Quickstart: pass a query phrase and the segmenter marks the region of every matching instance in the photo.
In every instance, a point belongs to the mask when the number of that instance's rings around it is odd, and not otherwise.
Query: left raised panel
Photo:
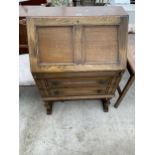
[[[37,47],[39,63],[42,64],[50,64],[54,63],[62,64],[73,63],[73,28],[70,26],[38,26],[36,27],[37,37]]]

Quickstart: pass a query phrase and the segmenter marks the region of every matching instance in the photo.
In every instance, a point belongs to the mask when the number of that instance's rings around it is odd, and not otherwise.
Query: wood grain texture
[[[78,64],[82,64],[83,62],[83,58],[82,43],[82,39],[83,27],[79,25],[80,26],[76,25],[78,26],[74,26],[74,52],[73,50],[74,54],[74,63]]]
[[[95,99],[110,98],[114,96],[110,94],[106,95],[105,94],[103,95],[88,95],[80,96],[82,95],[78,96],[66,96],[52,97],[43,97],[41,98],[45,101],[55,101],[68,100],[72,100],[87,99]]]
[[[121,17],[116,17],[123,21],[121,26],[116,26],[115,20],[110,21],[115,25],[113,26],[107,26],[105,22],[102,26],[98,26],[98,21],[91,20],[91,24],[96,24],[96,26],[86,26],[82,27],[81,23],[79,21],[78,25],[70,25],[71,19],[57,18],[56,22],[59,22],[55,24],[62,23],[58,26],[53,26],[54,22],[53,23],[53,18],[49,19],[50,18],[44,18],[44,20],[39,18],[31,18],[27,19],[28,26],[31,26],[31,30],[29,34],[30,40],[31,40],[30,45],[31,50],[35,56],[31,58],[35,66],[31,68],[33,72],[50,72],[52,69],[54,72],[58,72],[67,71],[65,72],[74,71],[93,71],[98,70],[96,71],[105,70],[123,70],[126,65],[126,45],[121,44],[126,44],[127,38],[127,33],[122,34],[126,27],[127,27],[127,23],[125,19]],[[67,21],[68,26],[64,26],[64,20]],[[63,31],[64,37],[61,36]],[[111,17],[103,17],[108,19]],[[56,66],[55,63],[60,63]],[[86,19],[83,21],[87,21],[87,17]],[[94,41],[93,38],[97,38]],[[72,63],[76,63],[73,66]],[[97,19],[101,17],[96,17]]]
[[[120,80],[120,74],[113,73],[113,74],[106,75],[105,71],[103,75],[105,76],[99,76],[100,74],[96,73],[96,75],[92,73],[90,74],[80,74],[84,76],[70,76],[74,74],[71,74],[65,77],[65,74],[61,76],[55,76],[58,78],[51,78],[53,77],[48,74],[46,77],[43,73],[39,76],[41,77],[37,76],[35,77],[35,81],[37,81],[38,88],[39,88],[41,92],[43,97],[49,97],[64,96],[68,96],[70,93],[70,96],[76,96],[91,95],[89,94],[94,95],[94,94],[98,95],[102,94],[105,95],[111,94],[109,95],[114,95],[116,87],[117,87],[118,83],[117,81]]]
[[[85,62],[89,64],[89,63],[93,63],[98,64],[98,63],[105,64],[117,64],[118,62],[118,57],[119,53],[118,48],[118,43],[117,36],[118,38],[117,31],[117,26],[88,26],[90,27],[85,27],[84,32],[84,49],[83,49],[85,53]]]
[[[94,78],[98,77],[113,76],[120,76],[118,75],[122,72],[116,71],[101,71],[99,72],[95,71],[93,72],[66,72],[56,73],[52,74],[52,72],[50,73],[33,73],[34,80],[35,79],[40,79],[44,78],[57,79],[58,77],[61,78],[71,78],[69,77],[76,78],[84,77],[87,78],[91,77]]]
[[[113,77],[97,77],[93,78],[91,77],[87,78],[82,77],[78,78],[62,78],[52,79],[48,79],[46,80],[47,86],[47,88],[66,88],[71,87],[75,88],[82,87],[98,87],[100,88],[105,87],[112,78]],[[45,88],[44,86],[40,86],[39,88]]]
[[[119,61],[122,67],[125,68],[127,64],[127,50],[128,34],[128,18],[130,17],[126,16],[128,17],[122,17],[121,19],[121,23],[118,29],[118,35],[119,45],[118,43],[119,49]]]
[[[72,63],[73,61],[73,32],[72,27],[37,27],[38,47],[38,53],[39,61],[41,64],[52,63]]]
[[[34,24],[38,26],[50,26],[48,25],[55,26],[70,26],[75,25],[73,26],[78,25],[119,25],[121,21],[120,17],[118,16],[103,16],[99,17],[101,16],[94,17],[96,16],[92,17],[94,16],[90,17],[89,18],[88,16],[86,21],[86,17],[81,16],[77,16],[75,17],[68,17],[70,18],[64,17],[51,17],[53,18],[46,17],[42,18],[44,17],[39,18],[35,17],[27,17],[27,19],[32,20],[30,19],[34,20],[35,23]]]

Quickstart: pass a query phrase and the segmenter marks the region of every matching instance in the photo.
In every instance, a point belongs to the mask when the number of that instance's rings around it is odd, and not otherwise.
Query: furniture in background
[[[29,53],[28,52],[28,47],[27,34],[26,25],[26,21],[25,17],[20,17],[19,20],[19,54]]]
[[[82,7],[74,8],[70,7],[64,8],[57,7],[53,8],[49,7],[31,7],[33,6],[25,8],[29,11],[25,13],[22,7],[20,8],[21,14],[26,15],[27,19],[27,25],[31,71],[38,88],[46,107],[47,113],[50,114],[52,110],[52,105],[53,101],[62,100],[85,99],[102,99],[104,111],[108,111],[109,101],[114,95],[123,74],[126,68],[127,57],[126,56],[128,29],[128,16],[124,10],[120,7]],[[33,11],[28,10],[33,9]]]
[[[95,0],[94,5],[97,6],[104,6],[109,3],[109,0]]]
[[[127,62],[127,71],[128,71],[130,76],[127,82],[122,90],[121,89],[119,85],[117,89],[118,90],[119,96],[114,106],[116,108],[118,107],[128,91],[134,81],[135,77],[135,48],[134,43],[135,45],[134,41],[136,40],[132,37],[135,37],[131,34],[129,34],[128,45]]]
[[[28,52],[28,45],[27,36],[26,21],[24,16],[22,17],[20,17],[19,20],[19,54],[29,53]],[[20,7],[22,7],[22,5],[24,10],[24,6],[30,5],[32,6],[33,5],[40,5],[45,4],[48,2],[45,0],[20,0],[19,3]]]
[[[83,6],[94,6],[95,4],[95,0],[80,0],[80,5]]]
[[[21,5],[27,5],[29,6],[32,5],[30,6],[35,5],[39,5],[47,3],[47,0],[20,0],[19,3]]]
[[[109,0],[73,0],[73,6],[106,6],[104,5],[109,4]]]
[[[135,0],[130,0],[130,4],[135,4]]]

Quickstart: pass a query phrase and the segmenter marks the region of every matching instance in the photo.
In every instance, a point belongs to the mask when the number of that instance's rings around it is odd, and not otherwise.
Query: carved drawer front
[[[90,78],[86,78],[82,77],[84,78],[79,78],[67,79],[69,78],[63,79],[47,79],[46,82],[47,84],[47,88],[66,88],[71,87],[75,88],[80,87],[106,87],[112,78],[108,77]]]
[[[81,94],[81,96],[84,95],[93,95],[91,94],[98,95],[114,95],[116,89],[119,81],[120,79],[119,73],[113,72],[88,72],[86,73],[79,73],[55,74],[46,74],[44,75],[38,74],[34,76],[36,82],[38,87],[39,87],[41,94],[44,97],[50,97],[55,96],[53,97],[60,96],[64,96],[68,95],[77,96]]]
[[[51,89],[50,88],[49,93],[51,97],[67,96],[77,96],[92,95],[100,95],[105,94],[106,90],[106,89],[105,87],[101,88],[91,87],[92,88],[80,87],[78,88],[67,88],[55,89]]]
[[[118,83],[120,78],[118,77],[101,77],[99,78],[90,78],[72,79],[65,79],[61,80],[55,79],[41,79],[40,78],[39,83],[37,79],[37,84],[39,88],[41,95],[44,97],[71,96],[77,96],[82,95],[80,96],[87,95],[114,95],[115,91],[115,90],[117,87],[117,83]]]

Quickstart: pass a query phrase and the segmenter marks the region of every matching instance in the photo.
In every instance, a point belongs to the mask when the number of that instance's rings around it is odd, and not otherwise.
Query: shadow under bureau
[[[120,7],[56,7],[28,6],[30,7],[20,8],[20,12],[26,17],[28,38],[29,52],[31,69],[33,76],[46,107],[48,115],[52,110],[52,105],[53,101],[61,100],[88,99],[102,99],[104,111],[108,111],[109,100],[113,97],[122,76],[126,68],[127,58],[127,44],[128,22],[128,14]]]

